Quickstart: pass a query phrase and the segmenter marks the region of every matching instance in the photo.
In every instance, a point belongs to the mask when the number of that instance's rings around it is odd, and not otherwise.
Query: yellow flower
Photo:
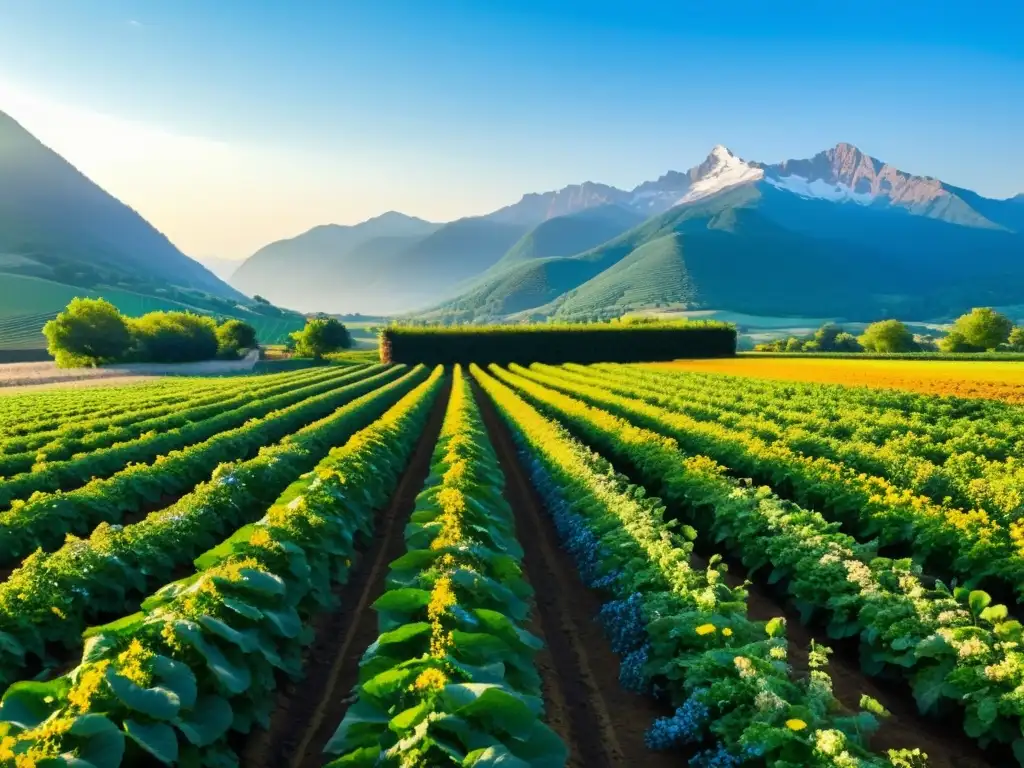
[[[93,699],[100,691],[105,681],[105,671],[110,661],[102,660],[83,672],[79,677],[75,685],[68,693],[68,701],[72,708],[80,712],[86,712],[90,709]]]
[[[710,634],[715,633],[717,629],[715,625],[711,623],[706,623],[696,628],[696,633],[701,636]]]
[[[119,674],[140,686],[147,687],[152,677],[148,668],[149,663],[154,656],[153,652],[144,647],[137,638],[132,640],[128,648],[117,657]]]
[[[52,612],[61,619],[66,619],[66,615],[60,608],[56,606],[52,606],[51,609]]]
[[[807,724],[805,721],[798,719],[791,719],[787,720],[785,724],[787,728],[794,731],[798,731],[803,730],[807,728]]]
[[[254,547],[271,548],[277,544],[271,537],[266,528],[260,527],[255,530],[251,535],[248,543]]]
[[[722,631],[723,636],[727,637],[731,637],[733,633],[731,629],[732,628],[725,627]]]
[[[418,691],[440,691],[447,684],[448,680],[444,672],[434,668],[429,668],[420,673],[413,684],[412,688]]]

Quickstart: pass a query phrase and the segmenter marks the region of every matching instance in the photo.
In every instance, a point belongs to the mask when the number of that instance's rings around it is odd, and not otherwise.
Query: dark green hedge
[[[406,327],[389,327],[382,330],[380,336],[380,360],[389,363],[423,363],[429,365],[463,363],[545,363],[642,362],[671,360],[682,358],[733,356],[736,349],[736,331],[732,326],[719,323],[692,323],[638,324],[544,324],[520,326]]]

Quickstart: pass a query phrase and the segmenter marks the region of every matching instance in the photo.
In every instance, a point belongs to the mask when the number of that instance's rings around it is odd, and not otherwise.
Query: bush
[[[955,353],[982,352],[984,349],[970,343],[961,331],[954,329],[949,334],[938,341],[938,347],[942,352]]]
[[[131,347],[132,339],[128,323],[113,304],[102,299],[74,298],[65,310],[44,325],[43,332],[48,341],[48,350],[61,368],[91,366],[122,360]]]
[[[257,332],[253,326],[239,319],[232,319],[225,322],[216,329],[216,334],[218,345],[218,356],[225,358],[238,358],[242,350],[251,349],[257,346]]]
[[[803,342],[796,337],[790,337],[786,340],[785,347],[785,351],[790,352],[798,352],[803,350]]]
[[[319,359],[329,353],[352,347],[352,339],[344,325],[339,321],[333,318],[317,317],[308,320],[303,330],[292,334],[295,344],[295,352],[298,356]]]
[[[903,323],[897,320],[892,319],[874,323],[868,326],[858,340],[866,351],[885,353],[904,352],[913,351],[917,349],[912,333]]]
[[[136,360],[148,362],[187,362],[212,359],[218,354],[217,325],[211,317],[186,312],[162,311],[148,314],[130,321],[135,344],[134,356]]]
[[[1012,351],[1024,351],[1024,326],[1016,326],[1010,333],[1008,339],[1008,344]]]
[[[731,325],[713,322],[663,322],[637,325],[617,323],[569,324],[554,323],[519,325],[414,328],[405,326],[384,328],[380,336],[380,355],[383,362],[438,364],[469,363],[551,363],[634,362],[668,360],[689,357],[718,357],[735,355],[736,331]]]
[[[840,332],[834,337],[831,351],[842,352],[859,352],[863,351],[863,347],[853,334],[846,332]]]
[[[988,307],[972,308],[970,313],[964,314],[955,320],[951,334],[956,333],[969,345],[977,350],[991,350],[996,348],[1001,344],[1006,343],[1013,327],[1012,321],[1007,317]]]

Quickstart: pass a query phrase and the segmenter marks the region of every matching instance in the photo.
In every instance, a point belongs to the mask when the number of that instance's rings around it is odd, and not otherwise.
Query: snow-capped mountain
[[[558,190],[541,193],[527,193],[517,203],[500,209],[484,217],[491,221],[508,224],[535,225],[543,221],[606,205],[615,205],[628,206],[630,198],[629,192],[607,185],[593,182],[585,182],[581,184],[570,185]]]

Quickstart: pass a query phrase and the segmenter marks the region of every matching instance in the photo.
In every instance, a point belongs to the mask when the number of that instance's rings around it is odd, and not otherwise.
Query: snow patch
[[[752,166],[737,157],[722,145],[716,145],[707,159],[711,162],[711,168],[701,178],[694,182],[684,196],[677,201],[677,205],[691,202],[714,194],[728,188],[760,179],[764,176],[763,170]]]
[[[854,202],[861,205],[870,205],[876,200],[875,196],[871,193],[858,193],[848,186],[841,184],[831,184],[821,178],[813,181],[794,175],[775,178],[765,178],[767,182],[776,188],[793,193],[805,198],[821,199],[836,202]]]

